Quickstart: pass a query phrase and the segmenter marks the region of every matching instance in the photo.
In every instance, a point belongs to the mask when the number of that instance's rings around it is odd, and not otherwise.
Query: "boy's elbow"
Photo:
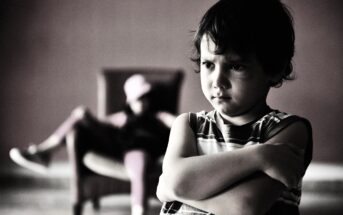
[[[171,180],[170,181],[170,185],[171,191],[175,197],[182,199],[187,199],[190,197],[186,194],[190,194],[188,192],[189,187],[184,184],[182,180],[182,177],[178,177]]]
[[[181,184],[177,186],[176,185],[173,189],[173,192],[176,197],[180,199],[190,200],[197,201],[203,200],[209,197],[205,193],[201,191],[201,188],[190,185],[189,186],[186,184]]]
[[[194,183],[189,183],[191,182],[184,177],[186,176],[178,176],[180,177],[175,177],[171,178],[170,183],[170,187],[171,191],[175,197],[181,200],[181,199],[192,200],[199,200],[204,199],[204,198],[199,191],[202,190],[199,188],[193,187]]]
[[[166,202],[173,201],[177,200],[180,201],[187,199],[194,199],[189,195],[190,191],[190,186],[185,185],[182,180],[183,180],[182,177],[176,177],[174,176],[168,177],[164,172],[161,177],[157,186],[156,193],[157,198],[162,202]]]
[[[159,201],[163,202],[167,202],[169,200],[167,199],[165,194],[161,188],[162,187],[158,184],[156,191],[156,197],[157,197]]]
[[[162,202],[168,202],[176,200],[173,191],[170,186],[166,186],[165,181],[163,181],[162,176],[161,176],[158,183],[156,191],[156,195],[158,199]]]

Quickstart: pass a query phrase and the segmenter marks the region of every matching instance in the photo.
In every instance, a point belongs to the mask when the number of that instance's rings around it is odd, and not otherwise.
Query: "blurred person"
[[[72,112],[66,119],[49,137],[38,144],[32,144],[26,149],[11,148],[10,153],[10,157],[14,162],[23,167],[42,174],[47,173],[51,158],[58,148],[65,147],[65,136],[72,130],[79,126],[86,130],[88,134],[98,140],[90,147],[95,150],[123,161],[131,181],[131,193],[132,215],[141,215],[145,214],[147,205],[147,193],[146,173],[152,163],[156,161],[158,157],[164,154],[167,146],[170,128],[175,118],[175,116],[167,112],[156,110],[154,98],[154,85],[148,82],[143,75],[137,74],[128,78],[124,85],[124,90],[126,97],[126,104],[123,110],[107,116],[103,119],[99,119],[92,114],[88,109],[82,106],[75,108]]]

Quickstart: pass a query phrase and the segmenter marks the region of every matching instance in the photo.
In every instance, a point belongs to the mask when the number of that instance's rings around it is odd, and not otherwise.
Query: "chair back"
[[[184,73],[181,69],[150,68],[106,68],[99,73],[97,78],[98,84],[98,116],[102,118],[112,113],[122,110],[125,106],[126,98],[123,87],[126,80],[131,76],[135,74],[142,74],[151,83],[157,88],[158,109],[170,112],[171,113],[176,114],[178,110],[179,96]]]

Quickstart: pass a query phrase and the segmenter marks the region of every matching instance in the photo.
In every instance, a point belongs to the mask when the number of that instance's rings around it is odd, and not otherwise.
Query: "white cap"
[[[134,74],[136,75],[133,75],[126,80],[124,86],[124,91],[126,95],[126,100],[128,103],[134,101],[138,99],[144,95],[150,92],[152,87],[150,83],[148,82],[144,76],[139,74]]]

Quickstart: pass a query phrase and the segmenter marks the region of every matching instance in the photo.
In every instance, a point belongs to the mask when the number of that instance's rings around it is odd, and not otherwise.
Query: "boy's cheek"
[[[201,88],[204,95],[207,99],[209,98],[210,94],[210,92],[209,87],[203,84],[201,84]]]

